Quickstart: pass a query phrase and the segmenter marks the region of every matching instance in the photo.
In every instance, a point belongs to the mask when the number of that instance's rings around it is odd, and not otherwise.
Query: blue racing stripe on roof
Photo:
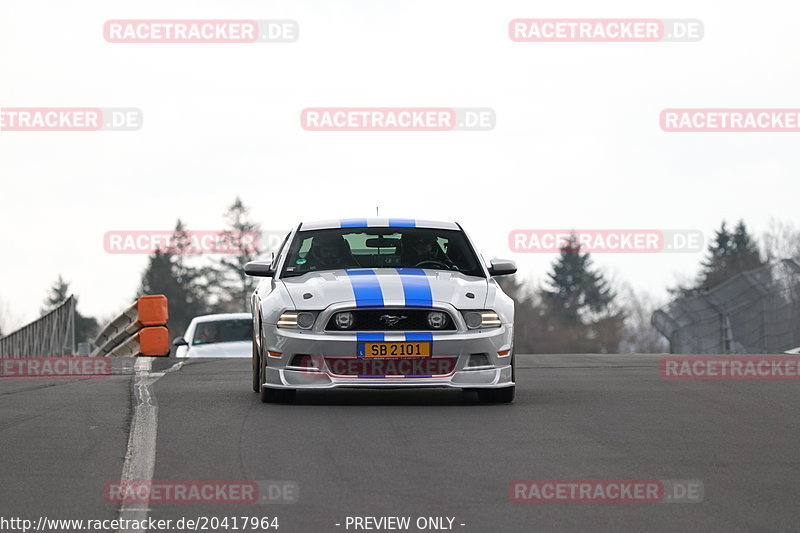
[[[340,222],[340,228],[363,227],[367,227],[368,225],[367,219],[342,219]]]
[[[431,289],[429,281],[425,273],[422,269],[412,268],[398,268],[397,271],[400,276],[405,299],[405,306],[410,307],[432,307],[433,303]]]
[[[390,227],[416,227],[416,221],[413,219],[406,219],[390,218],[388,222]]]
[[[348,274],[352,286],[357,307],[384,307],[383,293],[377,277],[373,270],[368,269],[358,270],[352,270],[348,269],[344,271]]]

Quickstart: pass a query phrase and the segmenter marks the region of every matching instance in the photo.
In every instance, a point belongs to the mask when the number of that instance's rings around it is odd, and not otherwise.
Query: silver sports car
[[[253,294],[253,387],[264,402],[291,402],[300,389],[440,387],[474,390],[484,402],[512,402],[514,397],[513,300],[504,294],[493,277],[517,271],[513,261],[493,260],[486,265],[459,224],[406,219],[373,218],[302,223],[287,236],[273,261],[255,261],[245,265],[247,275],[264,277]]]

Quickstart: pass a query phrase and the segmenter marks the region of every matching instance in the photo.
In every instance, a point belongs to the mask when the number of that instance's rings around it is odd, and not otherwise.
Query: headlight
[[[469,329],[501,327],[501,321],[497,313],[490,311],[471,311],[463,313],[466,324]]]
[[[334,323],[337,328],[345,330],[352,328],[354,323],[354,316],[352,312],[339,312],[334,315]]]
[[[440,329],[444,328],[447,322],[447,317],[444,312],[437,311],[433,311],[428,313],[427,317],[427,321],[429,325],[432,329]]]
[[[278,321],[277,326],[281,328],[292,328],[309,329],[313,326],[315,319],[315,314],[310,312],[283,312]]]

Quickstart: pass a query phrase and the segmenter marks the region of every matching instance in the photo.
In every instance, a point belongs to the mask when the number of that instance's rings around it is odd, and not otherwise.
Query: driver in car
[[[219,332],[216,324],[212,323],[205,324],[201,324],[199,328],[198,334],[195,342],[199,344],[203,343],[202,344],[219,342]]]
[[[330,269],[353,268],[359,266],[352,254],[350,247],[346,241],[341,235],[333,234],[327,235],[323,234],[314,238],[306,258],[309,270],[325,270]]]
[[[403,243],[401,255],[402,264],[406,267],[427,266],[432,266],[437,263],[451,269],[453,264],[439,244],[435,236],[424,234],[426,233],[412,233],[403,236]]]

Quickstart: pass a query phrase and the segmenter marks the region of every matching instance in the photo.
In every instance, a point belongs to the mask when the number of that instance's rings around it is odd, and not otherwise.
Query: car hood
[[[184,357],[242,357],[252,358],[252,341],[236,341],[234,342],[224,342],[191,346]]]
[[[449,271],[414,269],[387,269],[363,269],[314,272],[295,277],[283,278],[283,283],[297,309],[320,310],[332,304],[346,303],[364,307],[383,307],[428,306],[434,303],[452,305],[459,309],[481,309],[485,305],[488,288],[487,279]]]

